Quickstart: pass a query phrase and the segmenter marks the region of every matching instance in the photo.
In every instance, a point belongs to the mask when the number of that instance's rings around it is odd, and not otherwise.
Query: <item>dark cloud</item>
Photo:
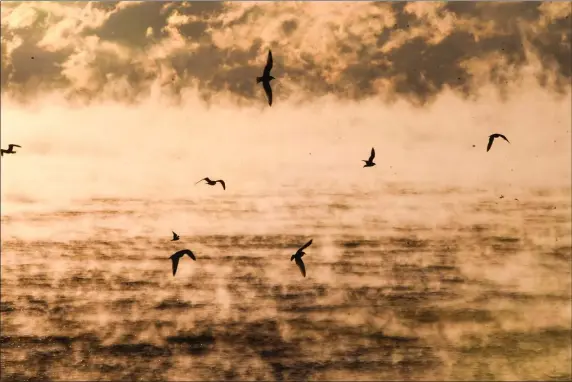
[[[405,98],[418,105],[426,104],[445,89],[452,89],[465,98],[475,96],[484,79],[474,77],[470,62],[479,62],[488,68],[487,82],[497,85],[501,90],[520,77],[522,68],[529,63],[530,54],[536,54],[541,67],[537,76],[541,85],[558,92],[569,91],[571,72],[571,19],[569,10],[567,17],[547,19],[539,2],[482,3],[476,2],[453,2],[445,4],[427,16],[419,16],[410,10],[407,3],[375,3],[370,5],[393,12],[395,24],[383,26],[375,14],[369,18],[346,21],[346,25],[325,24],[323,35],[332,40],[331,51],[319,51],[301,38],[312,25],[295,12],[281,14],[269,5],[255,5],[239,12],[222,2],[196,2],[186,3],[144,2],[123,7],[113,3],[94,3],[94,9],[110,13],[101,26],[83,29],[82,37],[97,36],[100,40],[118,44],[132,60],[111,51],[98,51],[95,59],[86,64],[92,83],[87,87],[74,86],[62,73],[62,65],[80,46],[47,50],[38,45],[50,26],[46,11],[27,29],[2,28],[2,91],[26,97],[45,89],[61,89],[88,99],[110,97],[132,102],[147,94],[152,83],[161,77],[164,69],[174,71],[173,79],[164,83],[165,91],[176,96],[186,87],[196,87],[206,101],[221,91],[241,103],[258,102],[261,95],[254,78],[260,74],[267,47],[274,50],[277,99],[286,99],[295,92],[310,98],[331,93],[346,99],[360,99],[377,95],[388,100]],[[215,41],[214,34],[252,25],[267,25],[276,24],[276,32],[268,36],[250,36],[247,44],[222,46]],[[147,52],[173,39],[169,28],[178,32],[185,45],[170,50],[166,56],[155,58],[147,57]],[[352,23],[381,25],[372,40],[358,30],[352,31]],[[175,15],[192,16],[188,20],[169,26],[169,18]],[[452,30],[438,31],[433,22],[452,22]],[[7,43],[18,37],[25,42],[8,53]],[[110,87],[109,82],[122,80],[124,86]],[[229,10],[236,12],[232,18],[224,18]],[[442,33],[436,40],[431,40],[434,33]],[[191,43],[198,43],[199,47],[188,48]],[[150,26],[153,35],[146,36]],[[334,8],[335,4],[319,4]],[[340,28],[345,33],[335,34]]]
[[[136,5],[132,5],[122,9],[116,9],[101,27],[95,29],[91,28],[85,29],[84,36],[94,35],[104,40],[121,43],[133,48],[143,49],[153,41],[146,37],[146,31],[150,26],[154,33],[153,37],[158,38],[163,38],[168,36],[162,29],[167,25],[167,19],[170,13],[165,7],[166,3],[150,1]]]
[[[540,73],[539,78],[541,85],[547,86],[546,78],[549,73],[549,68],[554,67],[552,72],[556,73],[555,83],[553,85],[558,92],[563,93],[569,91],[571,86],[570,80],[572,75],[572,51],[571,47],[572,39],[572,17],[569,16],[558,20],[546,27],[546,30],[544,34],[530,36],[530,41],[539,56],[539,59],[546,68],[544,72]]]
[[[9,92],[19,100],[24,101],[29,97],[42,91],[54,88],[70,86],[69,82],[62,74],[62,66],[74,49],[68,48],[56,51],[51,51],[43,49],[38,45],[44,36],[48,23],[49,14],[43,11],[39,11],[35,20],[31,25],[23,28],[16,28],[12,30],[3,26],[1,31],[2,39],[2,71],[1,76],[2,92]],[[19,44],[8,53],[8,43],[13,42],[16,38],[20,39]]]
[[[289,35],[294,31],[295,31],[298,26],[298,22],[296,20],[292,19],[290,20],[288,20],[282,23],[282,28],[284,32],[284,34],[288,36]]]

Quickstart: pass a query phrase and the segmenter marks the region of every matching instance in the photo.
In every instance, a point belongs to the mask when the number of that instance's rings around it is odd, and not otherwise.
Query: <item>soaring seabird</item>
[[[371,150],[371,153],[369,158],[366,162],[366,160],[361,160],[366,163],[365,164],[363,167],[371,167],[376,165],[373,161],[373,160],[375,157],[375,151],[373,147]]]
[[[267,62],[261,77],[257,77],[256,81],[258,83],[262,82],[265,91],[267,96],[269,105],[272,106],[272,91],[270,83],[271,80],[276,79],[269,74],[273,66],[273,60],[271,50],[269,50],[268,55]]]
[[[207,184],[212,186],[216,185],[217,182],[220,182],[224,190],[226,189],[224,180],[211,180],[207,177],[200,180],[195,184],[197,184],[204,180]]]
[[[2,156],[4,154],[13,154],[17,152],[12,148],[16,147],[20,148],[22,147],[16,144],[9,144],[8,147],[8,149],[0,149],[0,156]]]
[[[499,137],[510,143],[508,139],[503,135],[501,134],[496,133],[489,136],[489,139],[487,147],[487,152],[489,151],[492,146],[494,139]]]
[[[313,239],[312,239],[299,249],[297,251],[294,255],[291,256],[291,261],[295,259],[295,262],[299,268],[301,272],[304,277],[306,276],[306,272],[304,262],[303,264],[302,257],[304,256],[305,252],[302,251],[312,244]]]
[[[173,254],[170,258],[172,260],[172,264],[173,276],[175,276],[177,269],[179,261],[184,255],[188,255],[189,257],[195,261],[196,261],[196,258],[192,251],[188,249],[183,249]]]
[[[177,234],[173,231],[172,230],[173,235],[173,239],[170,241],[176,241],[180,239],[178,238],[180,238],[178,234]]]

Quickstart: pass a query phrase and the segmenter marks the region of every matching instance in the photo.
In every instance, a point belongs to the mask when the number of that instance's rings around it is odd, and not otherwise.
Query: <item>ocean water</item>
[[[178,381],[209,380],[562,380],[571,379],[571,189],[523,189],[500,200],[498,193],[478,189],[433,187],[413,184],[392,184],[366,193],[325,186],[320,192],[292,187],[266,194],[234,194],[213,188],[187,200],[100,198],[76,201],[64,207],[41,209],[36,201],[13,197],[2,199],[1,306],[1,365],[3,381],[144,380]],[[304,256],[308,277],[304,278],[289,256],[312,237],[313,243]],[[172,277],[170,254],[187,247],[196,253],[197,261],[182,258],[176,277]],[[171,242],[171,229],[182,235],[180,242]]]

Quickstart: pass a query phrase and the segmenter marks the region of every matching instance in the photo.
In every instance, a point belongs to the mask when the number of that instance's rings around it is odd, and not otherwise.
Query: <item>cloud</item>
[[[466,98],[477,97],[482,86],[493,82],[502,92],[531,70],[541,85],[557,93],[569,92],[571,72],[571,6],[566,3],[532,2],[373,3],[363,2],[330,3],[310,2],[184,2],[52,3],[26,2],[2,4],[2,93],[25,102],[54,89],[64,93],[68,99],[88,101],[111,99],[124,102],[137,102],[148,95],[153,85],[159,83],[163,92],[177,99],[184,89],[196,88],[204,100],[226,97],[240,104],[260,102],[260,92],[254,80],[264,65],[267,49],[272,49],[275,60],[276,91],[278,99],[306,100],[330,94],[342,99],[358,100],[376,96],[390,102],[401,98],[423,106],[447,88]]]

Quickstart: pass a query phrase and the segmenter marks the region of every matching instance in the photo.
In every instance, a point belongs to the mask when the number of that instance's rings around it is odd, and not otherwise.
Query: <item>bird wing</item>
[[[13,148],[11,147],[16,147],[20,148],[22,147],[16,144],[9,144],[9,149]]]
[[[490,136],[489,139],[487,147],[487,152],[489,151],[492,146],[494,140],[494,136]]]
[[[204,178],[202,179],[197,182],[196,183],[196,184],[200,183],[200,182],[208,179],[209,178]]]
[[[503,138],[503,139],[509,143],[511,143],[509,141],[504,135],[500,134],[499,133],[499,137]]]
[[[371,161],[369,162],[373,161],[373,160],[375,157],[375,152],[374,148],[372,148],[370,156],[368,161]]]
[[[309,242],[308,242],[302,247],[297,251],[298,253],[302,251],[308,247],[312,244],[313,239],[310,239]]]
[[[263,76],[266,77],[270,76],[270,72],[273,66],[273,59],[272,55],[271,50],[269,50],[268,55],[267,62],[263,72]]]
[[[224,191],[226,188],[224,180],[217,180],[217,182],[220,182],[223,188]]]
[[[185,250],[185,252],[189,257],[195,261],[196,261],[196,258],[194,254],[191,250]]]
[[[173,231],[172,231],[173,235],[173,239],[175,239],[179,236]]]
[[[301,258],[295,258],[295,261],[303,276],[306,277],[306,273],[305,266]]]
[[[267,96],[270,107],[272,104],[272,91],[271,86],[269,81],[264,81],[263,83],[263,87]]]
[[[175,276],[177,269],[179,261],[179,258],[177,257],[171,257],[172,263],[173,276]]]

